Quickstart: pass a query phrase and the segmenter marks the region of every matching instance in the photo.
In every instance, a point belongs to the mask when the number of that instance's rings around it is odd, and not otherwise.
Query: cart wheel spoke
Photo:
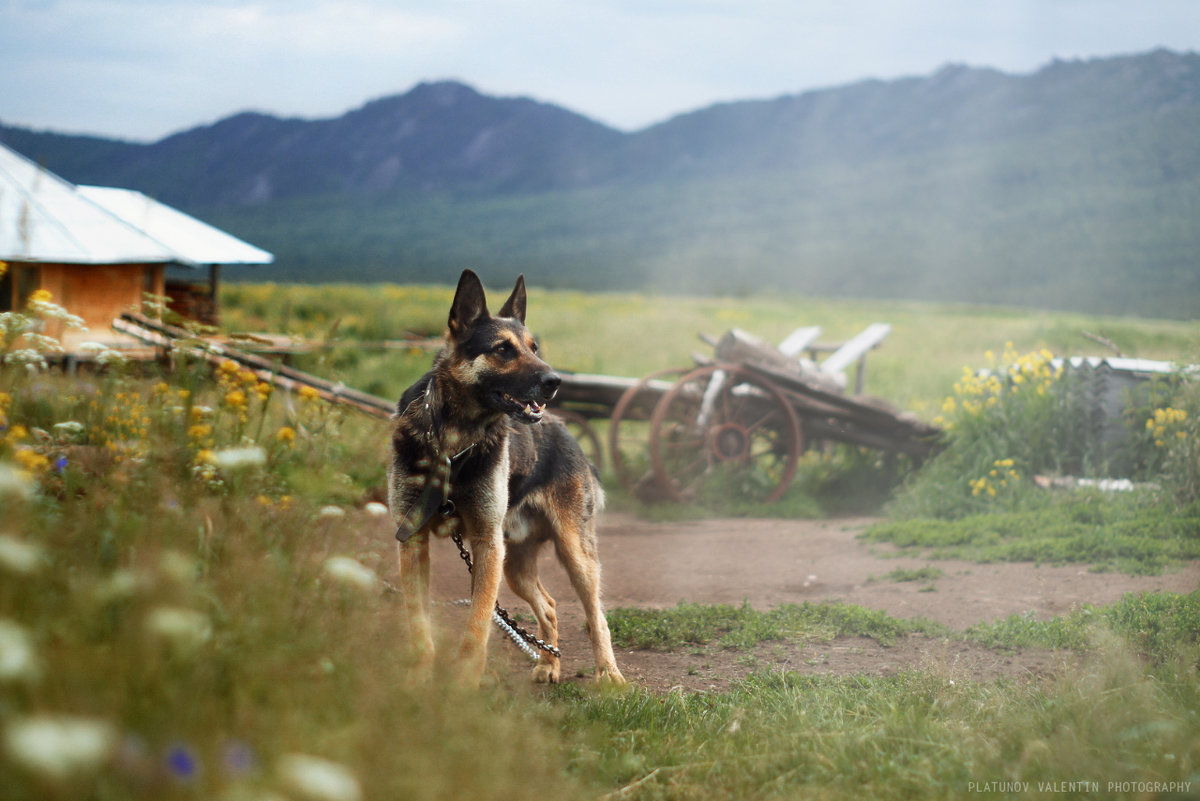
[[[706,491],[732,492],[763,503],[778,500],[791,482],[803,445],[796,412],[779,388],[741,368],[723,365],[701,368],[685,375],[657,402],[650,423],[650,458],[656,482],[665,494],[678,501],[689,501]]]
[[[609,455],[618,481],[631,493],[648,500],[655,499],[653,476],[649,456],[649,422],[654,406],[666,391],[665,380],[681,375],[686,369],[672,368],[652,373],[624,392],[613,407],[608,430]]]

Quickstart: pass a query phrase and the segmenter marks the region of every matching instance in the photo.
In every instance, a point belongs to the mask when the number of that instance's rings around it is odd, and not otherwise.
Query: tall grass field
[[[45,321],[77,322],[54,299],[39,292],[25,309],[0,316],[0,799],[185,799],[344,801],[407,799],[1129,798],[1200,797],[1200,593],[1131,595],[1112,607],[1079,609],[1051,621],[983,621],[966,632],[925,628],[922,637],[964,638],[994,649],[1058,649],[1064,657],[1054,676],[980,680],[934,668],[883,678],[758,671],[725,692],[608,691],[576,683],[540,690],[493,680],[478,692],[409,682],[398,598],[380,577],[388,571],[361,535],[380,516],[387,426],[302,392],[285,394],[230,363],[215,367],[185,357],[160,367],[126,363],[116,351],[95,347],[95,368],[67,376],[45,364],[55,344],[39,334]],[[846,339],[871,322],[890,322],[894,333],[868,358],[867,390],[944,427],[947,441],[937,457],[880,483],[873,458],[851,452],[816,454],[806,468],[806,493],[887,483],[880,521],[866,536],[937,557],[1071,562],[1131,573],[1193,569],[1200,552],[1198,393],[1184,376],[1162,382],[1129,417],[1138,490],[1118,500],[1096,493],[1061,502],[1034,482],[1034,475],[1099,474],[1108,464],[1085,447],[1067,463],[1055,454],[1070,443],[1070,387],[1043,356],[1103,352],[1084,332],[1110,339],[1128,356],[1200,362],[1200,324],[979,308],[833,302],[813,298],[665,299],[642,295],[588,295],[533,290],[528,321],[557,368],[636,377],[710,351],[695,335],[738,327],[773,342],[800,325],[821,325],[828,340]],[[223,288],[224,332],[285,332],[322,346],[298,358],[299,367],[379,395],[394,397],[429,366],[428,351],[383,343],[442,332],[452,290],[440,287],[244,285]],[[625,647],[671,648],[701,640],[736,650],[808,628],[891,641],[915,634],[910,624],[872,610],[820,603],[809,608],[612,610],[613,630]],[[776,514],[820,513],[824,506],[785,503]],[[995,385],[976,378],[991,354]]]

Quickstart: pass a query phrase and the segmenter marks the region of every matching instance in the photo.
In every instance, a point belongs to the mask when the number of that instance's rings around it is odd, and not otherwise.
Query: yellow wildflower
[[[246,402],[246,396],[244,392],[240,390],[232,390],[227,393],[224,399],[224,403],[228,406],[235,408],[240,408],[245,406]]]
[[[276,432],[276,438],[280,441],[289,445],[293,443],[296,437],[296,433],[295,429],[289,426],[283,426]]]
[[[213,428],[210,424],[195,424],[189,427],[188,432],[189,439],[195,442],[203,440],[211,436]]]
[[[29,296],[29,304],[40,303],[47,303],[51,301],[53,297],[52,293],[45,288],[36,290]]]
[[[30,473],[37,474],[45,471],[49,466],[49,460],[45,455],[26,447],[17,449],[13,455],[17,463],[21,468]]]
[[[320,398],[319,392],[315,388],[308,386],[303,386],[299,389],[298,393],[303,400],[310,401],[314,401]]]

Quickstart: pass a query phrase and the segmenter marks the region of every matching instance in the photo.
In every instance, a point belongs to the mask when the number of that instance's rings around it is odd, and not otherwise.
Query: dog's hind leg
[[[409,645],[413,662],[413,671],[418,681],[426,681],[431,677],[434,655],[434,647],[430,619],[430,564],[429,533],[421,532],[398,544],[398,552],[400,572],[400,591],[407,621]]]
[[[509,587],[516,595],[528,603],[539,624],[539,639],[552,646],[558,646],[556,603],[539,580],[537,560],[540,543],[526,541],[515,545],[509,544],[504,565],[505,576]],[[559,658],[545,651],[540,651],[538,663],[533,670],[532,676],[534,683],[559,683],[561,667]]]
[[[600,564],[595,544],[594,523],[590,521],[581,525],[585,530],[561,530],[555,542],[558,558],[563,565],[584,607],[589,635],[596,665],[596,680],[621,685],[626,683],[616,664],[610,633],[601,602]]]

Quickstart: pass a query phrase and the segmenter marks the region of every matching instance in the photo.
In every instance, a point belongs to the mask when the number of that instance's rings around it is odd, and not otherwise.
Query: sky
[[[1200,50],[1200,0],[399,0],[0,0],[0,123],[148,142],[249,109],[285,117],[332,118],[380,97],[403,93],[422,81],[458,79],[489,95],[530,97],[559,105],[621,130],[634,131],[716,102],[774,97],[874,78],[887,79],[928,74],[951,62],[1027,74],[1052,61],[1141,53],[1162,46],[1179,52]]]

